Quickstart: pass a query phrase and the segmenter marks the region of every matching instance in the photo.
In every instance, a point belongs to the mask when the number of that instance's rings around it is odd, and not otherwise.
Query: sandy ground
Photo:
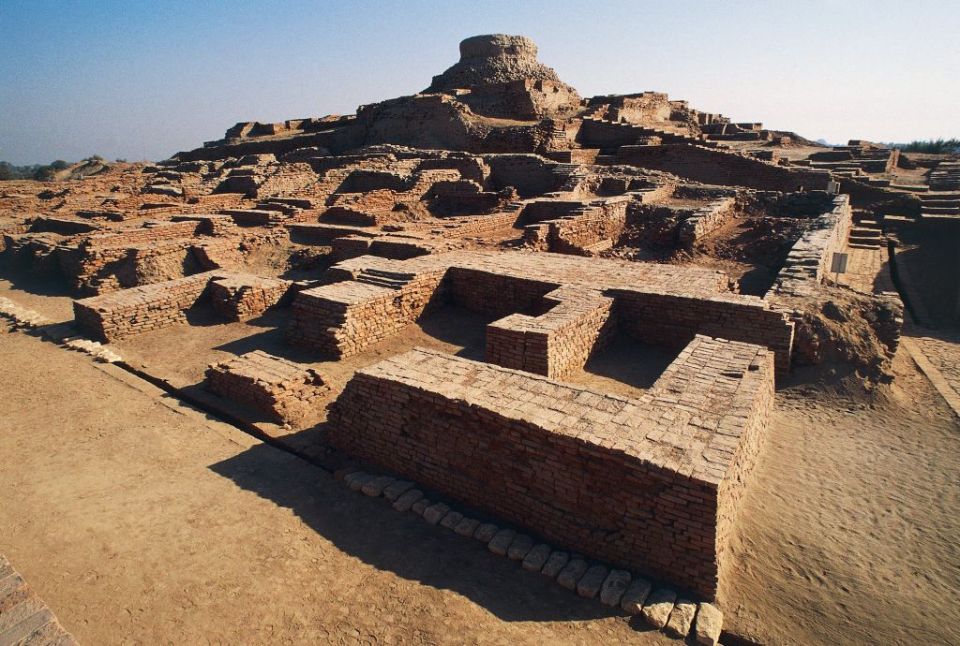
[[[735,577],[722,604],[728,613],[726,626],[767,643],[827,644],[960,644],[960,540],[960,423],[902,351],[896,356],[896,383],[872,403],[797,384],[778,391],[777,409],[766,446],[745,498],[733,545]]]
[[[634,630],[625,617],[613,616],[599,603],[582,600],[540,576],[524,572],[514,563],[489,554],[480,544],[424,524],[416,515],[393,512],[385,502],[350,493],[324,472],[284,452],[256,443],[224,426],[178,406],[114,368],[98,368],[86,358],[21,334],[0,333],[0,378],[8,413],[0,421],[0,490],[6,492],[0,510],[0,548],[54,610],[66,628],[85,644],[489,643],[493,644],[596,643],[671,643],[658,634]]]

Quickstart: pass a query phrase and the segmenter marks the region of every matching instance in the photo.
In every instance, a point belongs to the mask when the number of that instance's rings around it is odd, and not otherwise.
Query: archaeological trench
[[[956,265],[909,267],[896,256],[927,241],[955,239],[960,225],[960,161],[906,154],[861,140],[831,149],[756,123],[738,123],[655,92],[584,98],[539,61],[534,43],[519,36],[477,36],[460,43],[460,60],[419,93],[358,107],[356,114],[236,124],[220,138],[153,164],[88,163],[49,185],[14,181],[0,187],[2,272],[26,291],[42,283],[72,302],[73,322],[56,324],[10,297],[0,307],[14,324],[160,385],[172,395],[329,471],[355,492],[387,498],[382,514],[412,510],[441,531],[486,542],[490,551],[550,577],[591,603],[606,604],[672,636],[710,645],[721,639],[730,535],[763,448],[779,382],[837,368],[864,384],[886,384],[905,320],[958,321],[960,302]],[[848,258],[843,274],[831,267],[837,253]]]

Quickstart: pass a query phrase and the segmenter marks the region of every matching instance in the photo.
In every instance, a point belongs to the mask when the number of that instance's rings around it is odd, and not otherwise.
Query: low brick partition
[[[713,599],[724,577],[729,531],[736,519],[738,503],[762,441],[774,393],[773,356],[762,347],[696,336],[641,401],[564,384],[542,377],[419,348],[358,371],[330,410],[329,442],[346,452],[423,483],[451,497],[517,523],[566,548],[643,572]]]
[[[239,321],[250,319],[281,303],[290,291],[294,282],[281,279],[260,277],[255,275],[238,273],[212,279],[209,284],[209,293],[213,307],[221,315],[230,320]]]
[[[363,276],[365,282],[347,281],[300,291],[292,306],[292,320],[287,332],[287,339],[291,344],[314,348],[334,357],[342,357],[356,354],[375,342],[391,337],[420,317],[430,304],[439,301],[438,287],[446,271],[442,269],[414,276],[394,277]]]
[[[279,423],[298,423],[316,412],[319,407],[319,401],[329,389],[318,372],[313,369],[262,351],[256,350],[227,361],[211,365],[206,372],[205,386],[210,391],[222,397],[235,401],[267,415]]]
[[[186,311],[195,305],[205,293],[209,280],[219,274],[215,272],[205,272],[183,278],[120,291],[84,299],[74,300],[73,305],[76,325],[87,335],[102,342],[111,342],[150,330],[159,329],[186,322]]]
[[[528,245],[539,250],[581,255],[590,255],[592,249],[603,243],[612,244],[621,236],[627,223],[627,210],[632,198],[629,194],[612,198],[597,200],[577,207],[562,217],[526,226],[524,232],[524,241]]]

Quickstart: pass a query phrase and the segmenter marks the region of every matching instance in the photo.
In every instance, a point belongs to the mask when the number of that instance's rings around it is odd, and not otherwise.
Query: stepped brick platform
[[[75,646],[79,643],[61,625],[50,609],[16,571],[4,556],[0,554],[0,644],[40,646]]]
[[[773,354],[762,347],[696,336],[642,399],[627,399],[561,383],[542,377],[418,348],[357,372],[330,410],[330,441],[341,449],[521,525],[562,546],[661,578],[712,599],[723,576],[730,528],[735,521],[738,504],[763,440],[774,391]]]
[[[207,369],[205,386],[212,392],[222,397],[233,400],[265,414],[281,423],[295,423],[305,418],[319,407],[318,399],[330,389],[314,369],[305,367],[294,362],[257,350],[228,361],[212,365]]]
[[[645,343],[681,347],[699,333],[761,344],[774,350],[779,370],[788,370],[794,323],[760,298],[729,293],[727,275],[715,270],[686,266],[630,262],[541,253],[495,253],[458,251],[397,261],[365,256],[338,263],[327,274],[344,281],[299,292],[295,300],[288,340],[340,357],[356,354],[373,343],[392,336],[422,316],[430,305],[446,301],[489,315],[510,316],[489,326],[488,356],[507,365],[557,377],[568,373],[604,339],[613,324]],[[605,299],[614,301],[609,315],[603,314]],[[554,291],[567,286],[579,289]]]
[[[228,320],[240,321],[258,316],[270,308],[278,305],[289,292],[293,283],[287,280],[261,277],[249,274],[232,274],[212,279],[209,285],[209,293],[214,309]]]

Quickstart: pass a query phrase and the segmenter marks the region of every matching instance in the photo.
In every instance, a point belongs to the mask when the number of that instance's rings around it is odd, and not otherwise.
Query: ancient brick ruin
[[[1,226],[0,255],[5,270],[45,276],[73,298],[74,327],[89,338],[122,347],[124,358],[142,352],[140,371],[187,390],[206,406],[265,429],[278,443],[298,441],[297,450],[335,462],[365,461],[574,551],[712,600],[725,589],[731,529],[762,449],[777,380],[830,351],[841,352],[842,339],[822,335],[823,302],[841,293],[868,314],[842,322],[883,348],[857,365],[880,369],[898,345],[903,309],[885,262],[891,231],[956,226],[960,185],[953,162],[934,163],[923,191],[890,178],[910,159],[867,141],[822,150],[793,134],[699,110],[657,91],[583,98],[537,59],[536,45],[524,36],[469,37],[460,46],[460,60],[418,93],[358,107],[355,114],[236,124],[221,138],[152,165],[119,166],[52,197],[9,198],[20,211],[39,203],[36,213]],[[853,269],[842,279],[829,271],[835,254],[849,254]],[[626,377],[633,361],[655,375],[647,381]],[[171,360],[150,352],[182,344],[186,349]],[[640,347],[642,360],[619,353]]]

